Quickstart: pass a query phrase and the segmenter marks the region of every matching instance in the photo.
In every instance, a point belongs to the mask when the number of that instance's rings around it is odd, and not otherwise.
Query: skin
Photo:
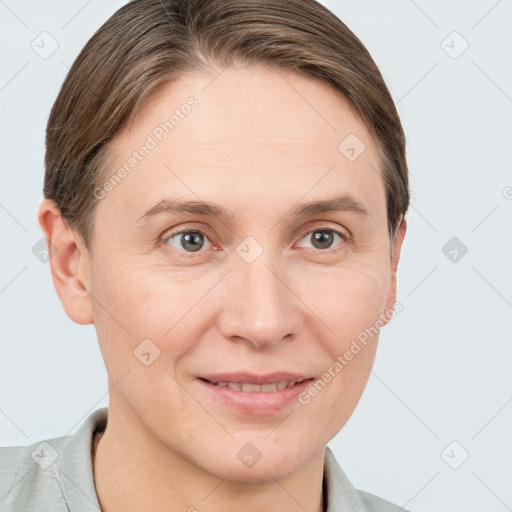
[[[189,73],[160,90],[113,140],[111,151],[120,167],[172,111],[193,95],[199,103],[140,163],[97,204],[90,252],[48,199],[40,203],[39,220],[45,234],[57,250],[50,259],[54,284],[69,318],[81,324],[94,324],[109,377],[109,412],[107,429],[94,450],[94,478],[102,511],[170,510],[229,511],[320,511],[325,447],[349,419],[367,383],[377,349],[377,336],[305,406],[297,401],[269,416],[246,415],[210,397],[195,378],[210,372],[243,370],[258,374],[292,370],[320,378],[359,334],[392,308],[396,300],[396,271],[406,227],[403,220],[392,248],[387,229],[386,202],[378,150],[375,141],[343,97],[322,83],[293,73],[253,65],[211,74]],[[157,215],[144,222],[136,221],[164,198],[212,201],[234,213],[231,222],[196,214]],[[366,207],[367,215],[352,211],[334,211],[296,217],[288,213],[297,203],[331,198],[340,194],[350,194]],[[160,238],[186,228],[201,231],[205,237],[198,252],[186,252],[181,235],[162,242]],[[348,134],[356,134],[367,149],[352,163],[337,148]],[[147,337],[159,348],[161,354],[147,367],[133,354],[136,347]],[[254,262],[248,264],[235,250],[250,235],[264,250]],[[260,461],[248,468],[235,455],[249,441],[263,453]],[[347,235],[345,240],[334,233],[331,247],[317,248],[312,235],[320,229],[335,229]]]

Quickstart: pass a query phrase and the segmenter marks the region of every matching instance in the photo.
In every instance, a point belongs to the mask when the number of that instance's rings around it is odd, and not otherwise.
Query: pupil
[[[314,240],[313,245],[317,248],[327,248],[331,246],[333,241],[332,232],[325,230],[317,231],[313,234]]]
[[[183,248],[192,251],[197,251],[201,248],[203,241],[203,237],[201,233],[195,232],[188,232],[182,236],[182,242],[181,244]]]

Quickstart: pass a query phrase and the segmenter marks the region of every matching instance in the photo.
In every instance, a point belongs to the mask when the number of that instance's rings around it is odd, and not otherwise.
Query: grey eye
[[[316,249],[321,250],[330,248],[333,244],[336,237],[340,238],[343,242],[345,240],[345,236],[342,233],[330,228],[329,229],[317,229],[307,234],[302,240],[310,240],[313,248]]]
[[[195,252],[199,251],[204,247],[205,243],[208,239],[204,234],[199,231],[193,230],[186,230],[173,234],[169,236],[166,242],[167,243],[177,249],[186,251],[187,252]]]
[[[333,233],[327,231],[321,230],[323,231],[317,231],[312,234],[312,238],[313,244],[316,248],[323,249],[330,247],[332,245],[334,238]]]

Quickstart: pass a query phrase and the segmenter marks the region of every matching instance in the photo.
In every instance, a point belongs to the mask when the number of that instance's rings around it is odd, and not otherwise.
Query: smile
[[[227,387],[233,390],[248,392],[274,392],[295,386],[298,381],[278,381],[278,382],[263,384],[260,385],[251,383],[229,382],[211,382],[215,385],[221,387]]]
[[[208,400],[212,400],[212,406],[236,410],[243,415],[262,416],[273,415],[297,403],[297,396],[309,387],[315,378],[288,372],[282,372],[265,375],[258,375],[246,373],[226,373],[197,377],[195,381],[201,394]]]

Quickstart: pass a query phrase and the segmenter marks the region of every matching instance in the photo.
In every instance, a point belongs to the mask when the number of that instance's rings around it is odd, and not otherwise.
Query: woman
[[[53,282],[68,316],[76,323],[94,324],[109,377],[109,407],[94,411],[75,434],[25,447],[1,448],[2,504],[8,510],[165,510],[214,511],[235,508],[244,510],[373,511],[404,510],[383,499],[353,488],[327,445],[348,420],[363,392],[373,364],[380,330],[393,315],[396,299],[396,272],[405,231],[409,195],[404,135],[395,106],[378,69],[363,45],[335,15],[313,0],[133,0],[114,14],[92,37],[73,64],[50,114],[47,130],[45,193],[38,218],[48,241]]]

